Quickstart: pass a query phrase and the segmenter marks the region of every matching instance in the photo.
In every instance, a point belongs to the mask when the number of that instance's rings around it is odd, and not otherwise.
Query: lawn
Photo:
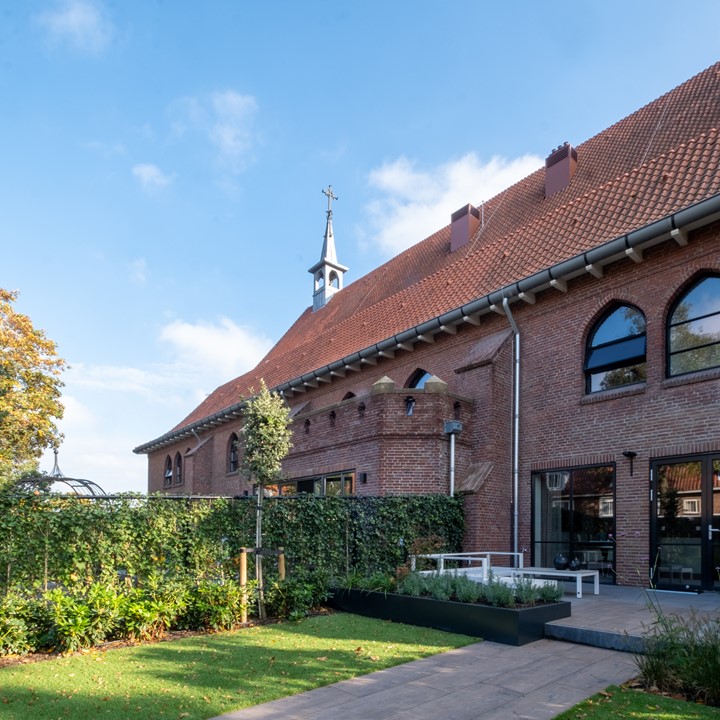
[[[308,618],[300,622],[249,627],[239,631],[197,636],[173,641],[85,653],[41,662],[13,665],[0,669],[0,720],[46,720],[59,717],[80,720],[142,718],[163,718],[201,720],[226,712],[261,703],[473,643],[478,639],[414,626],[395,624],[343,613]]]
[[[717,720],[720,715],[720,710],[715,707],[710,707],[636,690],[612,686],[605,691],[594,696],[557,716],[556,720],[613,720],[620,718],[640,720]]]

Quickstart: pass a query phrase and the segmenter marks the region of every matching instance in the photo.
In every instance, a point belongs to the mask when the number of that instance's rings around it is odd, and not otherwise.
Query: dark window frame
[[[583,369],[585,380],[585,393],[590,394],[610,389],[625,387],[645,382],[645,377],[620,384],[611,388],[599,388],[593,389],[593,378],[602,373],[607,373],[617,370],[631,369],[647,364],[647,335],[645,315],[639,307],[629,303],[615,303],[606,309],[594,323],[587,337],[584,359]],[[639,313],[645,323],[643,332],[630,334],[604,342],[595,344],[594,340],[600,329],[614,314],[624,309],[631,309]]]
[[[672,350],[672,341],[673,329],[688,325],[709,318],[720,317],[720,312],[707,313],[686,318],[680,321],[673,321],[675,316],[685,299],[702,284],[709,280],[720,280],[720,275],[712,272],[706,272],[696,277],[688,283],[684,287],[672,304],[668,313],[665,330],[665,374],[667,378],[673,378],[714,369],[720,368],[720,363],[707,365],[680,372],[672,372],[672,361],[674,357],[679,357],[700,350],[716,346],[720,347],[720,341],[702,343],[677,350]]]
[[[238,472],[240,463],[239,460],[239,450],[237,446],[239,439],[237,433],[233,432],[228,441],[227,464],[227,470],[228,474]]]
[[[177,451],[175,458],[173,470],[173,482],[175,486],[182,485],[184,481],[183,470],[183,462],[182,455]]]

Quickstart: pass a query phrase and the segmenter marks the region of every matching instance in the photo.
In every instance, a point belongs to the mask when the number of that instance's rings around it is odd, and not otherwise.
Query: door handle
[[[713,533],[720,533],[720,528],[718,529],[713,528],[711,525],[708,525],[708,539],[711,540],[713,539]]]

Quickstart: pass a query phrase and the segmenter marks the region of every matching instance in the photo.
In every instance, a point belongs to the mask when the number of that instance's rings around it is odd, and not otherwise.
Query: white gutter
[[[518,537],[519,533],[519,443],[520,408],[520,333],[509,306],[508,299],[503,297],[503,307],[511,326],[514,337],[514,362],[512,392],[513,398],[512,423],[512,516],[513,552],[517,554],[519,545]]]

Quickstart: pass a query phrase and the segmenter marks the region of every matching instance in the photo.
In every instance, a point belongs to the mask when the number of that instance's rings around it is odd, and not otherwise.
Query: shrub
[[[521,578],[517,578],[514,583],[513,586],[514,593],[517,601],[520,605],[527,606],[535,605],[539,598],[539,588],[536,587],[532,578],[528,577]]]
[[[0,601],[0,656],[9,655],[23,655],[34,649],[32,628],[30,618],[31,614],[29,601],[15,593],[10,593]]]
[[[564,595],[564,591],[559,583],[547,583],[538,589],[540,601],[548,603],[557,602],[561,600]]]
[[[429,577],[427,585],[427,590],[432,598],[439,600],[448,600],[454,595],[454,576],[450,573],[435,573]]]
[[[454,593],[458,601],[472,603],[477,602],[480,597],[481,591],[480,586],[474,581],[470,579],[464,574],[457,574],[454,579]]]
[[[178,620],[178,627],[189,629],[200,629],[227,630],[237,626],[242,620],[243,608],[247,609],[254,603],[256,596],[254,583],[248,585],[248,598],[246,602],[241,588],[236,582],[202,581],[190,591],[187,604]]]
[[[481,585],[481,593],[480,600],[495,607],[503,607],[507,608],[514,607],[516,603],[514,589],[509,585],[504,583],[497,579],[490,572],[488,582]]]
[[[664,692],[681,693],[690,699],[703,702],[709,705],[720,706],[720,622],[716,619],[703,619],[692,613],[687,617],[664,614],[658,606],[652,605],[657,618],[645,637],[646,645],[645,654],[636,657],[641,680],[646,687],[655,687]]]
[[[144,586],[128,588],[123,597],[120,609],[122,636],[132,640],[151,640],[159,638],[174,625],[176,620],[186,608],[188,601],[188,588],[181,580],[164,578],[158,575],[152,575]]]
[[[427,582],[426,577],[416,572],[411,572],[404,577],[398,584],[398,592],[412,596],[421,596],[427,593]]]
[[[81,597],[67,592],[60,587],[46,592],[45,597],[49,606],[55,648],[62,652],[73,652],[94,644],[94,637],[91,621],[91,610]]]
[[[311,572],[299,576],[274,581],[266,591],[266,599],[268,614],[279,619],[287,618],[294,620],[307,616],[312,610],[322,604],[328,597],[329,582],[323,573]]]

